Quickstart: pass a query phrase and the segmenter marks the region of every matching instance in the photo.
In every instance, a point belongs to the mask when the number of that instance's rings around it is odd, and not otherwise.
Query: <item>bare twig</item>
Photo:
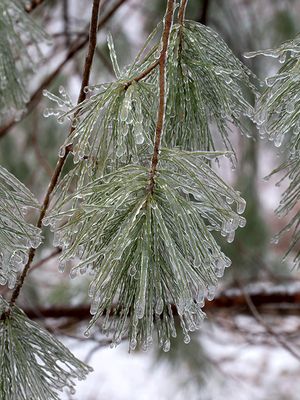
[[[249,294],[245,291],[243,287],[241,287],[244,297],[249,308],[253,316],[259,324],[260,324],[265,328],[266,332],[272,336],[278,343],[294,357],[300,361],[300,353],[299,353],[291,346],[290,345],[281,334],[276,332],[262,317],[255,306]]]
[[[129,87],[133,82],[137,82],[143,79],[153,71],[159,64],[159,60],[157,60],[147,68],[138,75],[127,82],[126,81],[125,88],[125,89]]]
[[[163,34],[162,35],[162,48],[159,60],[159,105],[156,126],[154,149],[152,159],[151,166],[149,174],[149,192],[152,193],[154,189],[155,182],[154,180],[156,172],[157,167],[162,134],[164,125],[165,118],[166,96],[165,90],[166,78],[166,69],[167,53],[171,28],[172,27],[174,7],[174,0],[168,0]]]
[[[62,5],[63,17],[64,25],[64,29],[65,45],[68,50],[69,48],[71,43],[70,38],[70,28],[69,9],[69,0],[63,0]]]
[[[42,259],[33,265],[32,266],[30,269],[30,273],[31,272],[36,269],[40,267],[50,260],[55,257],[61,253],[62,249],[58,247],[51,253],[47,256]]]
[[[100,0],[94,0],[93,3],[89,37],[89,45],[84,67],[81,87],[78,99],[78,104],[84,100],[86,96],[84,89],[88,84],[97,40],[97,33],[98,19],[100,4]],[[64,156],[59,158],[42,205],[40,214],[37,223],[37,227],[42,228],[42,221],[45,215],[49,205],[51,195],[57,183],[70,149],[66,148]],[[10,304],[10,308],[14,305],[22,287],[25,279],[30,268],[36,252],[36,249],[30,248],[28,256],[28,261],[25,266],[11,297]]]

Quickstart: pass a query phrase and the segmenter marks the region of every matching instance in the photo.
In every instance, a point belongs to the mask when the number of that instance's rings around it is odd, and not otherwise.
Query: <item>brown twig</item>
[[[178,23],[181,25],[183,25],[185,17],[186,8],[187,6],[188,0],[182,0],[180,6],[178,13]]]
[[[149,186],[148,188],[150,193],[153,193],[155,182],[154,180],[157,168],[162,133],[163,131],[165,117],[166,97],[165,89],[166,83],[166,69],[167,53],[171,28],[172,27],[174,7],[174,0],[168,0],[166,13],[165,18],[164,30],[162,36],[162,48],[159,59],[159,105],[156,126],[154,149],[152,159],[151,166],[149,174]]]
[[[93,3],[89,35],[89,45],[84,67],[82,82],[77,104],[81,103],[85,99],[86,95],[84,88],[88,85],[97,39],[97,33],[98,19],[100,4],[100,0],[94,0]],[[42,205],[37,224],[38,229],[42,227],[42,221],[45,215],[49,205],[51,195],[57,183],[70,149],[67,147],[63,157],[59,158]],[[24,283],[24,281],[30,268],[36,252],[36,249],[30,248],[28,256],[28,260],[18,280],[18,282],[12,294],[10,302],[10,308],[14,305]],[[71,133],[73,128],[72,127],[70,131]]]
[[[159,60],[157,60],[151,65],[143,71],[138,75],[127,82],[124,84],[126,90],[133,82],[137,82],[141,80],[151,73],[159,64]]]
[[[51,253],[47,256],[42,259],[33,265],[31,266],[30,271],[31,272],[36,269],[40,267],[50,260],[55,257],[61,253],[62,249],[58,247]]]
[[[76,54],[85,47],[89,39],[88,35],[79,42],[78,39],[74,40],[70,46],[70,49],[65,58],[56,68],[50,75],[48,75],[36,90],[31,97],[27,105],[27,112],[22,116],[21,120],[17,121],[13,118],[0,128],[0,139],[5,136],[12,127],[21,121],[27,116],[28,116],[38,103],[42,95],[43,89],[47,88],[51,83],[57,76],[69,61],[72,60],[75,55]],[[109,20],[112,17],[122,4],[128,0],[118,0],[102,19],[99,20],[98,26],[97,30],[101,29]]]

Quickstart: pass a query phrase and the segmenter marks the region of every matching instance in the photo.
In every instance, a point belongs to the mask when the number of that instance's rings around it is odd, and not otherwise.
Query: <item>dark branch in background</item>
[[[100,4],[100,0],[94,0],[93,3],[89,35],[89,45],[84,67],[82,82],[77,104],[81,103],[86,98],[86,94],[83,89],[89,84],[89,79],[94,55],[97,41],[98,19]],[[66,148],[64,157],[59,158],[42,205],[41,211],[36,226],[40,228],[42,227],[42,221],[45,215],[49,205],[51,195],[57,183],[70,149]],[[16,286],[12,294],[10,302],[10,308],[14,305],[24,283],[24,281],[30,268],[37,249],[31,248],[28,255],[28,261],[25,266],[22,273],[19,278]],[[73,127],[69,132],[72,132]]]
[[[36,90],[31,97],[27,105],[27,112],[22,116],[21,120],[31,113],[31,112],[39,102],[42,96],[43,89],[47,88],[51,83],[57,76],[61,71],[66,64],[81,50],[85,47],[89,39],[87,34],[81,41],[75,40],[71,43],[70,49],[65,58],[48,77],[47,76],[44,80]],[[107,13],[98,23],[98,30],[102,28],[106,24],[119,8],[123,4],[128,0],[118,0],[114,5]],[[0,127],[0,138],[6,135],[11,128],[15,125],[20,122],[13,119],[8,121],[4,126]]]
[[[204,25],[207,25],[208,19],[208,13],[210,4],[210,0],[203,0],[202,4],[203,2],[201,13],[199,17],[198,21]]]
[[[71,42],[70,39],[70,28],[69,9],[69,0],[63,0],[62,5],[63,12],[64,30],[65,43],[66,49],[69,49],[70,47]]]
[[[275,315],[280,313],[280,306],[284,306],[284,313],[286,314],[287,309],[294,311],[298,314],[300,309],[300,290],[292,293],[287,289],[285,292],[280,290],[269,293],[263,291],[251,293],[251,299],[256,308],[269,313],[275,311]],[[235,316],[237,312],[253,315],[251,310],[250,312],[249,306],[243,292],[240,289],[236,288],[229,292],[230,291],[222,293],[212,301],[207,301],[204,308],[206,312],[233,311]],[[79,321],[89,319],[91,318],[89,305],[81,305],[76,307],[59,307],[28,309],[25,311],[29,318],[41,319],[46,318],[52,318],[56,319],[63,318],[73,318]],[[173,311],[176,316],[177,311],[176,307],[173,305]]]

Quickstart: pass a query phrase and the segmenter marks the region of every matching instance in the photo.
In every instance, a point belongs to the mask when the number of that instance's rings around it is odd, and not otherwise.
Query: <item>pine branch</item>
[[[118,64],[112,37],[107,40],[117,81],[85,88],[89,91],[99,91],[78,106],[63,112],[61,105],[68,105],[66,94],[61,98],[49,93],[48,97],[57,102],[60,107],[49,110],[49,114],[57,115],[59,119],[75,115],[79,118],[75,128],[63,146],[72,145],[75,167],[60,183],[53,196],[55,201],[43,222],[53,230],[55,245],[62,247],[60,271],[69,259],[79,258],[80,262],[71,269],[71,277],[91,271],[95,274],[88,293],[93,299],[91,309],[93,316],[86,333],[90,330],[105,311],[117,306],[112,315],[108,312],[102,327],[113,335],[113,343],[117,345],[124,335],[129,337],[130,347],[133,351],[139,342],[145,349],[151,344],[154,328],[158,332],[159,344],[165,351],[169,351],[171,335],[176,336],[172,306],[176,304],[186,344],[190,339],[188,332],[199,328],[204,316],[201,310],[205,297],[213,299],[217,282],[231,262],[222,252],[211,231],[217,230],[232,243],[236,228],[245,226],[245,218],[238,216],[245,210],[245,202],[240,195],[222,181],[210,167],[208,160],[231,153],[199,151],[201,140],[197,137],[198,131],[186,130],[180,146],[174,127],[170,148],[160,147],[164,140],[165,118],[182,117],[182,113],[175,108],[182,103],[192,104],[191,114],[184,110],[192,129],[197,125],[195,98],[205,110],[203,118],[208,120],[214,108],[221,135],[225,135],[224,125],[229,120],[222,114],[248,110],[248,106],[239,87],[239,80],[249,83],[250,72],[235,58],[221,39],[211,30],[188,21],[172,28],[174,3],[168,1],[161,41],[148,50],[149,44],[158,31],[152,33],[132,65],[121,69]],[[188,94],[181,91],[181,61],[177,60],[178,29],[183,31],[182,64],[190,62],[190,78],[195,70],[195,78],[183,81],[188,87],[198,82],[198,75],[204,84],[198,86],[208,100],[204,107],[202,95],[198,97],[194,88]],[[218,44],[209,53],[199,51],[201,45],[209,48],[212,39]],[[235,90],[234,96],[228,84],[234,80]],[[174,86],[178,89],[176,100],[171,95]],[[155,130],[154,140],[148,134]],[[166,82],[167,71],[171,83]],[[150,171],[145,167],[150,160]],[[158,58],[159,71],[155,70]],[[187,126],[180,121],[177,126]],[[236,212],[232,207],[236,202]]]
[[[86,96],[84,89],[88,84],[97,40],[98,19],[100,4],[100,0],[94,0],[93,3],[89,37],[89,45],[84,67],[81,87],[78,99],[78,103],[82,102]],[[64,156],[59,159],[52,177],[45,197],[42,206],[36,227],[41,228],[43,219],[49,206],[50,197],[57,183],[70,149],[71,148],[66,148]],[[14,305],[18,297],[35,255],[36,249],[31,247],[28,257],[28,261],[24,268],[17,285],[12,294],[10,302],[10,308]]]
[[[162,37],[162,48],[159,60],[159,106],[157,119],[154,146],[154,148],[149,176],[149,192],[153,193],[155,182],[154,180],[156,172],[158,161],[159,153],[161,142],[161,136],[163,131],[165,119],[166,99],[166,68],[167,54],[170,36],[171,29],[173,20],[174,4],[174,0],[168,0],[165,21],[164,29]]]

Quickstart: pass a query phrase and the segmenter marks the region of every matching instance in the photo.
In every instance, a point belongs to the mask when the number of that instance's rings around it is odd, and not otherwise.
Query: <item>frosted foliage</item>
[[[46,109],[44,113],[46,117],[53,115],[57,117],[59,122],[63,122],[66,118],[72,120],[74,129],[61,148],[59,156],[63,156],[67,145],[73,144],[72,152],[75,164],[83,160],[88,160],[91,169],[101,175],[109,169],[115,169],[127,164],[140,162],[145,160],[145,155],[149,154],[149,146],[152,150],[153,132],[155,128],[157,94],[156,75],[151,76],[145,81],[135,82],[134,78],[153,61],[153,57],[149,56],[144,59],[141,66],[138,62],[139,58],[131,65],[121,70],[118,65],[111,36],[109,36],[108,44],[113,65],[118,81],[85,87],[88,98],[78,106],[72,105],[64,89],[60,88],[60,97],[46,91],[43,93],[57,104],[57,108]]]
[[[34,67],[33,54],[37,53],[40,58],[39,43],[46,39],[44,32],[40,29],[29,15],[24,10],[24,2],[17,0],[1,0],[0,5],[0,123],[9,113],[14,112],[17,118],[19,118],[29,98],[29,94],[26,85],[26,79],[30,71]],[[27,43],[30,43],[30,48],[25,47]]]
[[[189,342],[189,332],[198,329],[204,316],[202,309],[205,297],[210,300],[214,297],[218,277],[222,277],[225,267],[230,266],[230,261],[222,252],[211,231],[220,231],[230,243],[238,226],[245,226],[245,219],[238,214],[245,210],[245,202],[239,194],[225,184],[210,168],[205,158],[219,157],[221,153],[190,152],[162,149],[160,169],[155,180],[155,189],[152,195],[147,188],[149,184],[147,167],[129,165],[90,183],[69,197],[57,202],[46,222],[55,230],[55,242],[63,248],[61,259],[62,266],[67,260],[78,258],[82,261],[71,270],[71,277],[88,271],[94,276],[89,293],[92,298],[90,329],[100,317],[105,317],[101,327],[108,335],[112,332],[114,344],[118,344],[128,334],[131,350],[140,345],[146,350],[152,341],[153,331],[157,330],[160,345],[166,352],[170,346],[170,337],[176,335],[173,317],[175,306],[179,315],[186,342]],[[73,201],[76,206],[64,208]]]
[[[102,173],[108,164],[115,169],[122,165],[141,159],[151,144],[152,138],[149,133],[154,131],[154,124],[151,114],[149,115],[153,109],[153,86],[149,83],[132,83],[127,89],[124,82],[117,82],[101,86],[98,93],[95,94],[90,98],[79,106],[72,109],[71,113],[79,111],[77,118],[80,119],[71,135],[67,140],[63,147],[69,143],[73,143],[74,162],[76,163],[84,158],[94,159],[97,163],[97,169]]]
[[[10,316],[6,316],[0,322],[0,350],[1,354],[0,363],[0,400],[58,400],[62,397],[58,394],[66,387],[70,389],[71,393],[75,393],[74,386],[74,379],[84,380],[91,368],[74,357],[70,351],[53,336],[34,322],[28,319],[24,313],[18,308],[14,307],[10,312]],[[2,297],[0,297],[0,314],[6,311],[8,305]]]
[[[164,143],[168,146],[178,146],[187,150],[209,150],[214,149],[218,134],[226,149],[232,150],[228,135],[229,127],[233,124],[238,127],[241,133],[250,136],[251,131],[249,118],[253,119],[253,108],[249,101],[251,95],[257,93],[252,81],[255,77],[250,70],[237,59],[219,35],[208,27],[192,21],[185,21],[184,26],[174,25],[170,42],[167,72],[167,80],[169,84],[167,111],[167,125]]]
[[[285,139],[288,152],[288,160],[278,167],[273,173],[284,172],[286,178],[290,180],[289,186],[283,195],[279,206],[276,211],[280,216],[291,215],[290,223],[274,238],[274,242],[278,242],[280,236],[288,230],[294,229],[293,239],[288,254],[293,251],[297,252],[294,257],[295,266],[300,267],[300,261],[299,245],[300,241],[300,213],[298,207],[300,196],[300,34],[295,39],[284,43],[278,49],[272,50],[268,50],[247,54],[248,57],[259,55],[264,55],[277,58],[283,65],[277,74],[266,79],[266,88],[257,103],[255,120],[260,129],[260,134],[262,138],[266,137],[273,142],[279,148]]]
[[[39,229],[26,222],[25,215],[28,208],[38,208],[39,206],[37,201],[26,187],[11,174],[6,170],[0,166],[0,284],[8,284],[9,288],[13,288],[15,284],[18,272],[27,261],[27,256],[28,248],[32,247],[37,248],[41,242],[41,233]]]
[[[289,214],[292,214],[291,220],[287,226],[274,238],[274,242],[278,242],[280,236],[286,232],[293,229],[293,235],[289,250],[286,256],[293,251],[295,251],[294,260],[294,264],[298,269],[300,266],[300,252],[299,248],[300,240],[300,212],[299,208],[300,192],[300,146],[299,146],[296,154],[290,157],[288,161],[280,166],[276,172],[279,170],[284,170],[286,173],[286,177],[290,178],[290,183],[287,190],[284,193],[280,202],[280,204],[276,211],[281,216]]]
[[[293,138],[288,143],[291,153],[297,150],[295,148],[300,132],[300,119],[299,117],[300,109],[300,35],[297,38],[282,45],[276,50],[268,50],[260,52],[250,53],[247,57],[262,54],[277,57],[283,65],[277,74],[266,79],[266,83],[267,87],[257,103],[255,120],[260,127],[260,133],[263,138],[267,137],[270,140],[274,141],[275,146],[279,147],[282,143],[284,138],[291,133]]]

